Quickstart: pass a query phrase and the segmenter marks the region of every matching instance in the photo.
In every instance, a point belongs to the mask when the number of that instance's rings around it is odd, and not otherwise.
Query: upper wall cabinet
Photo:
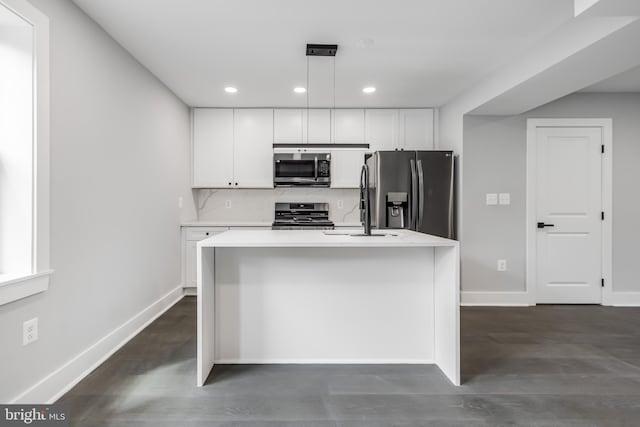
[[[193,109],[193,187],[206,188],[273,188],[273,109]]]
[[[336,143],[364,143],[365,139],[365,111],[362,109],[337,109],[333,111],[333,141]]]
[[[303,110],[299,109],[274,109],[274,126],[273,143],[278,143],[299,144],[305,140],[303,133]]]
[[[193,186],[214,188],[231,187],[233,182],[234,111],[232,109],[193,109],[193,139],[192,160]]]
[[[234,187],[241,188],[273,188],[273,122],[274,118],[272,109],[236,109],[234,113]]]
[[[403,109],[399,111],[399,147],[408,150],[434,150],[434,113],[433,109]]]
[[[274,128],[273,143],[280,144],[291,144],[320,143],[328,144],[332,142],[331,135],[331,110],[326,109],[286,109],[274,109]]]
[[[395,109],[368,109],[365,113],[365,121],[366,125],[365,134],[365,140],[370,146],[370,151],[391,150],[399,148],[399,138],[398,134],[399,124],[399,110]]]
[[[309,109],[303,111],[303,133],[305,142],[320,144],[332,143],[331,132],[332,125],[331,116],[331,110],[327,109]],[[308,115],[308,124],[307,121],[307,113]]]

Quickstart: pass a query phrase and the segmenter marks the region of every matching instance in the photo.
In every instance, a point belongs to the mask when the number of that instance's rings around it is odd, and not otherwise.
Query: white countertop
[[[459,245],[457,241],[442,238],[406,230],[374,230],[374,233],[392,233],[396,236],[358,236],[344,235],[345,231],[333,230],[324,231],[320,230],[230,230],[198,242],[198,247],[451,247]]]
[[[234,222],[226,221],[228,222],[220,221],[199,221],[195,220],[181,223],[181,227],[272,227],[272,221],[268,222]],[[334,225],[336,227],[345,227],[356,228],[361,227],[361,223],[345,223],[335,222]]]

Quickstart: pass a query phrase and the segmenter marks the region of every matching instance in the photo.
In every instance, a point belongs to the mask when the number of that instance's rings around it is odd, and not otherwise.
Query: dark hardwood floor
[[[239,365],[216,366],[206,387],[195,387],[195,298],[187,297],[158,319],[57,402],[70,406],[73,426],[270,426],[330,426],[334,427],[423,426],[640,426],[640,309],[591,306],[540,306],[528,308],[462,308],[462,359],[463,387],[454,387],[434,366],[382,365]]]

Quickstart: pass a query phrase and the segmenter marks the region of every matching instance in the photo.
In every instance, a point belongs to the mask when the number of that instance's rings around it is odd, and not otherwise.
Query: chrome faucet
[[[364,234],[371,237],[371,209],[370,204],[369,181],[369,170],[368,165],[364,164],[362,167],[360,181],[360,218],[363,224],[364,230]]]

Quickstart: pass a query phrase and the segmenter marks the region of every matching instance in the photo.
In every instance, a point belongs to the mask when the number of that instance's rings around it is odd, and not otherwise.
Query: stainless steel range
[[[272,226],[273,230],[307,230],[330,229],[334,228],[333,222],[329,220],[329,203],[275,203],[275,219]]]

